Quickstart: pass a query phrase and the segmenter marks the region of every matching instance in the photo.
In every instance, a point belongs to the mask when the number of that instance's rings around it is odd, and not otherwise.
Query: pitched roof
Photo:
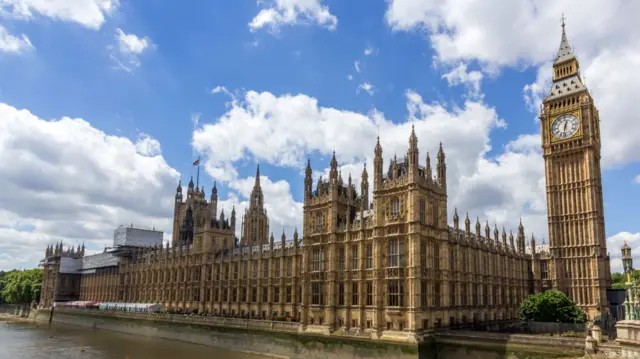
[[[566,35],[564,21],[562,27],[562,35],[560,45],[553,65],[564,62],[568,60],[575,59],[575,55],[572,50],[571,46],[570,46]]]
[[[574,75],[567,78],[555,81],[552,85],[550,90],[545,100],[550,100],[558,98],[565,96],[569,94],[574,94],[586,90],[586,88],[578,75]]]

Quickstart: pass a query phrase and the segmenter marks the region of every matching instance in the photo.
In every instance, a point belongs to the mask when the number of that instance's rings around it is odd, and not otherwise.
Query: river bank
[[[378,358],[393,359],[459,359],[484,358],[500,359],[504,358],[519,359],[578,358],[584,355],[584,339],[500,334],[502,333],[462,332],[453,332],[446,335],[434,335],[432,339],[419,345],[412,345],[389,342],[362,340],[344,337],[299,334],[292,325],[277,328],[272,322],[255,323],[235,318],[215,318],[215,323],[207,323],[207,318],[173,317],[165,315],[143,315],[131,313],[108,313],[95,311],[91,312],[78,310],[56,310],[53,320],[54,325],[58,323],[88,328],[125,333],[135,336],[174,340],[223,348],[231,350],[239,350],[282,357],[312,359]],[[39,310],[36,318],[38,322],[47,322],[49,317],[49,310]],[[251,328],[260,324],[263,330]]]

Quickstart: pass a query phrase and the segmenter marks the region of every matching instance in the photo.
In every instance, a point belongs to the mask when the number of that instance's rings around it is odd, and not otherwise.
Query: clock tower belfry
[[[600,160],[600,140],[599,113],[589,92],[580,76],[579,63],[568,42],[563,18],[560,47],[553,64],[553,81],[550,91],[543,101],[540,116],[543,154],[545,162],[545,167],[550,253],[550,286],[565,293],[587,312],[591,319],[609,312],[606,290],[611,284],[610,265],[606,244]]]

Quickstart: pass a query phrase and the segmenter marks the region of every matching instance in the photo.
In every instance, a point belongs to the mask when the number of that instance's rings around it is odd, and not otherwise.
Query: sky
[[[582,74],[600,112],[606,233],[613,271],[621,270],[620,249],[625,239],[640,256],[640,226],[636,210],[640,192],[640,128],[635,107],[640,85],[640,28],[635,25],[640,2],[620,0],[278,0],[205,1],[79,0],[0,0],[0,269],[31,268],[43,257],[46,245],[61,241],[75,245],[85,243],[89,252],[98,252],[111,243],[115,227],[126,224],[163,230],[166,239],[171,239],[173,200],[179,179],[185,185],[198,171],[191,163],[200,156],[202,164],[198,180],[209,196],[214,180],[220,193],[219,210],[244,212],[258,163],[272,231],[277,235],[302,228],[304,167],[310,158],[315,180],[326,174],[334,150],[344,179],[351,175],[358,189],[364,164],[371,168],[376,136],[380,136],[386,167],[393,156],[405,157],[411,128],[415,126],[422,165],[427,152],[435,154],[441,141],[447,157],[449,219],[454,212],[514,231],[521,218],[528,236],[534,234],[538,242],[548,241],[544,167],[540,144],[539,107],[551,84],[551,63],[561,41],[561,16],[565,16],[567,36],[579,60]]]

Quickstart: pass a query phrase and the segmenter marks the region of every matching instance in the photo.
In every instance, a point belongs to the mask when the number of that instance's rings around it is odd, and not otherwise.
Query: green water
[[[172,341],[127,335],[117,333],[76,328],[57,325],[53,327],[0,320],[0,359],[172,359],[266,359],[267,357],[258,355],[234,352],[223,349]]]

